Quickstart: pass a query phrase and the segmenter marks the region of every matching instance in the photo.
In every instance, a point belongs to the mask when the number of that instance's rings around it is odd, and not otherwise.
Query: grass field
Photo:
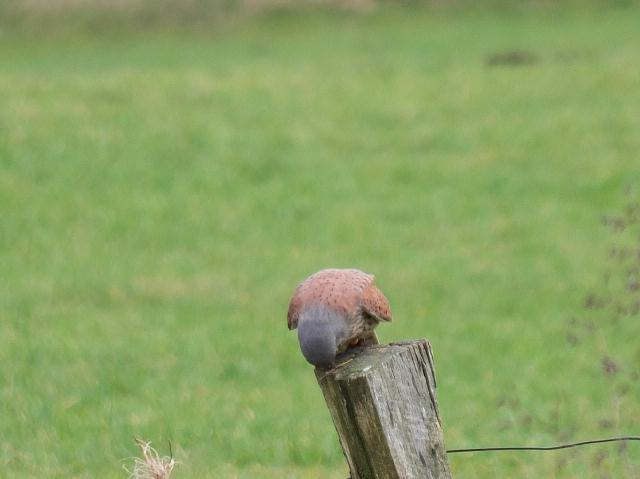
[[[357,267],[376,274],[394,309],[395,321],[378,329],[382,341],[428,336],[435,348],[440,404],[448,447],[510,444],[536,444],[640,432],[640,316],[636,313],[614,318],[609,308],[587,309],[589,294],[634,295],[601,282],[604,272],[619,279],[628,273],[608,253],[611,243],[633,241],[638,230],[611,232],[600,222],[603,214],[621,212],[628,200],[624,188],[640,185],[640,37],[638,8],[545,9],[535,7],[517,10],[391,10],[364,15],[315,12],[263,15],[219,33],[175,34],[61,35],[45,40],[6,33],[0,48],[0,477],[123,478],[122,459],[136,454],[133,436],[145,437],[166,454],[169,440],[179,461],[175,478],[346,478],[348,472],[324,401],[284,319],[289,296],[298,281],[322,267]],[[640,476],[640,447],[633,444],[546,453],[451,456],[454,477],[595,478]],[[530,52],[531,64],[486,66],[488,57],[511,51]]]

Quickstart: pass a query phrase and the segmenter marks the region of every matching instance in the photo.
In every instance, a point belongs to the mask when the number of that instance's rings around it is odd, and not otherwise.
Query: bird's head
[[[335,361],[337,350],[336,339],[333,326],[331,323],[331,317],[320,311],[312,309],[302,313],[299,320],[298,329],[298,337],[302,353],[308,362],[318,367],[327,368],[331,367]]]

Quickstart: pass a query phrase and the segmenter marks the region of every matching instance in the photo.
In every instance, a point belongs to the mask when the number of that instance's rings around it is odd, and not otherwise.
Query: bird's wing
[[[289,329],[296,329],[300,313],[304,307],[314,303],[325,303],[337,311],[348,316],[354,314],[357,308],[363,305],[363,295],[372,285],[374,276],[355,269],[325,269],[311,275],[297,287],[290,301],[287,318]],[[376,315],[377,309],[372,307],[372,315]],[[373,289],[384,298],[374,286]],[[375,294],[371,299],[376,303]],[[388,310],[388,302],[384,300]]]
[[[340,277],[342,271],[334,269],[326,269],[314,273],[297,286],[290,301],[287,318],[288,322],[288,328],[292,330],[297,328],[299,315],[304,306],[317,301],[323,301],[327,299],[326,293],[328,288],[334,289],[331,286],[337,277]]]
[[[362,294],[361,305],[362,309],[367,313],[379,320],[390,321],[393,319],[389,302],[382,292],[371,282],[364,290]]]
[[[320,271],[310,276],[297,286],[291,299],[290,299],[287,317],[288,326],[289,330],[296,329],[298,324],[298,318],[301,311],[306,302],[313,298],[315,288],[314,286],[317,282],[318,278],[322,278],[324,271]]]
[[[297,328],[299,312],[302,305],[302,299],[300,293],[304,283],[301,283],[296,289],[293,296],[290,301],[289,304],[287,316],[288,329],[292,330]]]

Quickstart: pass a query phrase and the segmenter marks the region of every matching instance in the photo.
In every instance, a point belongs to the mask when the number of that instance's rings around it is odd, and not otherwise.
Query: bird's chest
[[[353,314],[345,315],[343,321],[340,333],[336,336],[339,349],[342,350],[347,345],[360,338],[367,336],[375,327],[375,320],[369,316],[362,313],[358,308]]]

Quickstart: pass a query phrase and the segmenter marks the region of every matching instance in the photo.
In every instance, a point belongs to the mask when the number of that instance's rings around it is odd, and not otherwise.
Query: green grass
[[[439,399],[448,447],[511,444],[546,444],[564,440],[640,432],[638,315],[611,323],[604,313],[585,312],[583,298],[600,284],[610,238],[599,217],[624,205],[624,187],[640,181],[640,50],[639,9],[578,11],[539,8],[520,11],[392,11],[363,16],[315,13],[265,16],[220,34],[74,36],[41,42],[21,36],[3,36],[0,52],[0,477],[124,478],[120,460],[136,453],[132,437],[139,435],[167,453],[169,439],[180,462],[175,478],[345,478],[347,470],[328,412],[285,318],[288,298],[298,281],[322,267],[357,267],[376,274],[393,307],[396,320],[378,330],[382,341],[428,336],[436,354]],[[450,457],[455,477],[638,477],[640,448],[632,443],[625,449],[607,446],[553,453],[501,454]],[[488,68],[484,60],[495,52],[530,50],[539,60],[530,66]],[[620,365],[618,374],[605,375],[601,363],[605,355]],[[576,339],[567,340],[577,316]]]

